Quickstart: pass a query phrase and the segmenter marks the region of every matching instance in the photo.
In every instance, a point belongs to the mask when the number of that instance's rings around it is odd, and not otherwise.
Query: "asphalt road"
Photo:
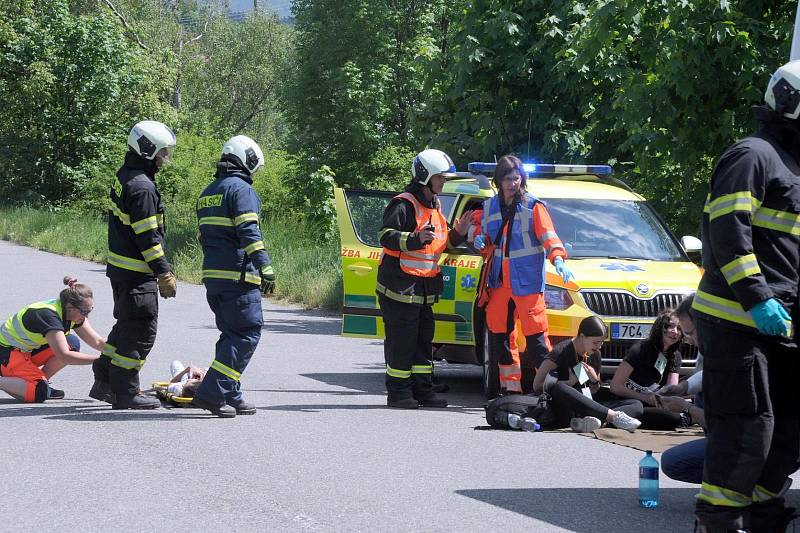
[[[4,444],[0,457],[0,531],[285,531],[564,531],[665,532],[691,531],[694,487],[662,478],[661,507],[648,511],[637,507],[639,451],[568,433],[523,433],[475,430],[484,424],[479,374],[475,369],[446,369],[439,372],[451,386],[451,409],[403,411],[385,409],[381,342],[341,338],[339,316],[271,304],[264,300],[265,325],[261,343],[242,379],[247,398],[258,405],[258,414],[223,421],[192,408],[161,409],[149,412],[111,411],[110,406],[87,399],[92,380],[90,367],[66,367],[52,382],[67,391],[65,400],[23,406],[0,392],[0,429]],[[0,241],[0,262],[3,266],[1,319],[32,302],[57,296],[63,275],[72,274],[95,290],[94,327],[104,335],[112,325],[110,288],[101,265],[33,250]],[[180,283],[177,299],[162,300],[158,340],[142,372],[143,384],[166,378],[172,358],[208,366],[217,334],[202,287]],[[800,505],[800,492],[791,491],[789,500]]]

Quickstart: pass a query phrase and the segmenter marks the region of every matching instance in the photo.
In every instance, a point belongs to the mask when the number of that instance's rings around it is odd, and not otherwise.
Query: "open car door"
[[[341,243],[341,260],[344,292],[343,307],[342,336],[384,338],[383,324],[375,290],[377,279],[377,271],[382,250],[378,240],[378,233],[381,228],[384,210],[396,193],[382,191],[354,190],[335,188],[335,195]],[[474,341],[472,318],[476,285],[481,263],[480,257],[467,249],[456,249],[445,252],[440,261],[444,284],[444,290],[439,302],[433,306],[436,323],[434,343],[473,345]],[[439,196],[445,216],[452,224],[452,213],[458,194],[443,194]]]

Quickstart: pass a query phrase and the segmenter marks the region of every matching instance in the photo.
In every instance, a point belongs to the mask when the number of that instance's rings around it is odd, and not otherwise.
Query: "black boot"
[[[251,415],[256,414],[257,410],[255,405],[246,401],[242,399],[237,402],[229,402],[228,405],[234,408],[237,415]]]
[[[417,400],[411,397],[393,397],[390,394],[387,398],[387,406],[389,407],[403,409],[418,409],[420,404]]]
[[[124,410],[128,409],[137,410],[147,410],[159,408],[162,404],[157,398],[139,393],[134,395],[128,394],[114,394],[112,409],[117,410]]]
[[[48,399],[64,399],[65,395],[65,393],[63,390],[57,389],[51,387],[50,386],[49,391]]]
[[[447,400],[431,392],[430,394],[418,400],[419,404],[424,407],[443,408],[448,406]]]
[[[785,502],[783,498],[775,498],[762,502],[753,504],[748,508],[750,511],[750,531],[753,533],[781,533],[785,532],[787,528],[798,516],[794,507],[785,507]]]
[[[197,396],[195,396],[192,401],[192,405],[199,408],[209,411],[218,417],[223,418],[232,418],[236,416],[237,412],[235,408],[226,404],[218,405],[213,404]]]
[[[113,402],[113,397],[111,392],[109,383],[105,382],[95,379],[94,383],[89,393],[89,397],[102,402],[111,403]]]

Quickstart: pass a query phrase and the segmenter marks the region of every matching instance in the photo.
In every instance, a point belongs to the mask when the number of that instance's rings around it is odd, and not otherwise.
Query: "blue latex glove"
[[[768,335],[780,335],[787,336],[789,332],[786,322],[790,320],[790,316],[781,303],[774,298],[770,298],[757,304],[750,309],[751,315],[759,331]]]
[[[570,269],[566,266],[564,261],[562,257],[557,257],[554,262],[555,270],[562,278],[565,283],[575,279]]]
[[[473,247],[477,250],[482,250],[485,246],[485,240],[483,236],[484,235],[480,235],[476,236],[473,243]]]

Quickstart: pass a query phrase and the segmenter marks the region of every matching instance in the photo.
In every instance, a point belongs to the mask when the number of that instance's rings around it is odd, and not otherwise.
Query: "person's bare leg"
[[[48,380],[67,365],[56,357],[52,357],[41,367],[42,371],[48,379]]]
[[[25,395],[27,388],[27,383],[24,379],[15,377],[0,377],[0,389],[16,399],[24,402]]]

